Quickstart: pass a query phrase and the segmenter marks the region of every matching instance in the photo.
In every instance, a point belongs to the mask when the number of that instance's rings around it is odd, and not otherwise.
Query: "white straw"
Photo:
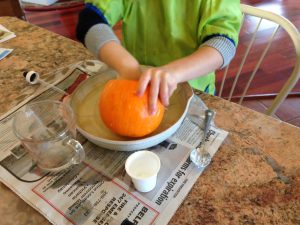
[[[60,93],[65,95],[69,95],[68,93],[52,84],[46,82],[40,79],[37,79],[37,81],[43,85],[45,85],[45,86],[50,88]]]

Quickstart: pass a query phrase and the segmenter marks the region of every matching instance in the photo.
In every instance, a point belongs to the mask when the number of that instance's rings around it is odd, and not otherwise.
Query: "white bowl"
[[[116,72],[110,69],[106,69],[99,74],[92,76],[88,79],[82,82],[73,93],[71,96],[70,104],[75,113],[76,117],[78,131],[90,141],[99,146],[108,149],[122,151],[132,151],[144,149],[154,146],[165,140],[173,134],[180,126],[187,112],[189,104],[193,95],[192,89],[187,82],[180,84],[170,99],[170,104],[166,110],[162,121],[159,127],[152,133],[141,138],[131,138],[120,136],[114,133],[105,126],[99,114],[98,103],[100,94],[105,84],[110,80],[116,78],[117,74]]]

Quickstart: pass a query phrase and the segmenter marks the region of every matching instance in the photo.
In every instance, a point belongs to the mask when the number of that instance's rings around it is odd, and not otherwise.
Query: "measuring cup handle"
[[[85,156],[85,152],[82,145],[81,146],[80,142],[74,139],[69,139],[67,142],[68,145],[72,147],[72,148],[75,152],[75,156],[72,159],[71,163],[74,164],[78,164],[82,162],[84,160]]]

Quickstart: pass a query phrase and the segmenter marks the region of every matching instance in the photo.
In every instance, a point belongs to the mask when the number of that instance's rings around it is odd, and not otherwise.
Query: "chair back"
[[[234,58],[230,64],[223,70],[222,79],[218,93],[219,97],[225,98],[231,101],[235,101],[241,104],[245,98],[258,97],[265,97],[276,96],[264,114],[273,115],[291,91],[299,79],[300,75],[300,34],[296,27],[286,18],[273,12],[247,5],[241,3],[241,10],[243,14],[243,24],[241,29],[240,36],[236,57],[240,55],[239,59]],[[266,74],[270,74],[268,80],[259,84],[266,83],[269,81],[277,83],[281,82],[287,76],[286,80],[283,85],[277,93],[267,93],[268,90],[264,86],[255,88],[262,92],[258,95],[252,95],[247,93],[252,82],[256,76],[262,76]],[[282,74],[272,68],[277,68],[281,66],[284,68],[288,66],[293,68],[292,71],[282,69]],[[278,59],[275,63],[267,59],[269,55]],[[284,58],[289,57],[289,59],[282,63],[278,63],[280,57]],[[294,53],[284,51],[289,48],[294,49]],[[281,42],[283,37],[286,37],[284,43]],[[272,74],[272,69],[277,72]],[[261,77],[257,80],[263,81]],[[226,82],[230,82],[230,84],[225,85]],[[268,66],[263,67],[264,63]],[[253,22],[255,25],[253,30]],[[293,58],[290,60],[291,54]],[[282,51],[282,53],[276,51]],[[230,69],[232,66],[234,69]]]

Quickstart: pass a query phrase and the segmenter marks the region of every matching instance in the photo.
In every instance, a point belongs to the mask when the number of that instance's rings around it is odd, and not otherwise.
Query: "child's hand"
[[[139,96],[143,95],[148,85],[150,84],[149,99],[149,109],[151,114],[153,114],[157,111],[156,106],[158,97],[160,97],[161,102],[164,106],[168,106],[169,104],[169,99],[177,87],[177,81],[175,78],[174,74],[171,73],[166,69],[162,67],[152,67],[154,68],[145,69],[147,70],[143,71],[139,80],[139,87],[137,91],[137,95]]]

